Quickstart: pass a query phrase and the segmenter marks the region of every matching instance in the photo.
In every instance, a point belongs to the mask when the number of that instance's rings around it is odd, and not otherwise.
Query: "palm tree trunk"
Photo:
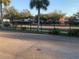
[[[2,4],[0,4],[1,8],[0,6],[1,12],[1,28],[3,28],[3,13],[2,8]]]
[[[40,28],[40,7],[38,10],[38,24],[37,29],[39,32]]]

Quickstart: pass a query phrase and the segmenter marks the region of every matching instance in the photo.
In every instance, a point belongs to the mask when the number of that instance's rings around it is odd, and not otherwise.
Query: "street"
[[[8,32],[4,31],[0,31],[0,59],[79,59],[79,38],[77,37],[78,38],[74,37],[68,37],[62,36],[50,35],[40,34],[26,33],[12,32],[6,31]]]

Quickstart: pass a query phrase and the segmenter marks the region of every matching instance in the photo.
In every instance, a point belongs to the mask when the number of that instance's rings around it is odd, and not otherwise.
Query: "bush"
[[[68,31],[68,35],[71,36],[79,36],[79,29],[72,29]]]
[[[56,34],[56,35],[60,34],[60,30],[58,29],[53,29],[49,31],[49,34]]]
[[[21,27],[21,30],[24,31],[26,30],[26,27]]]

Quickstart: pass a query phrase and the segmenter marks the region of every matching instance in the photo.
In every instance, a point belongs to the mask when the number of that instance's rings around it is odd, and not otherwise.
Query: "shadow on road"
[[[12,32],[0,31],[0,37],[12,38],[15,39],[28,40],[43,40],[52,41],[56,41],[69,42],[76,42],[77,43],[78,42],[79,44],[79,38],[71,37],[60,36],[54,35],[50,35],[40,34],[28,33],[24,33],[16,32]]]

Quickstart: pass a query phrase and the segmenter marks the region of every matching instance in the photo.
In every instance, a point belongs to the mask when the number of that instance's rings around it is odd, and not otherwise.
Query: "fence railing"
[[[37,30],[37,25],[36,24],[32,24],[20,25],[15,25],[17,24],[14,25],[10,27],[8,27],[8,26],[3,28],[3,30],[13,31],[26,32],[38,33],[45,33],[49,34],[62,35],[75,36],[79,36],[79,26],[70,26],[66,25],[68,26],[62,25],[57,25],[59,24],[53,25],[54,24],[49,25],[41,24],[39,28],[39,32]]]

